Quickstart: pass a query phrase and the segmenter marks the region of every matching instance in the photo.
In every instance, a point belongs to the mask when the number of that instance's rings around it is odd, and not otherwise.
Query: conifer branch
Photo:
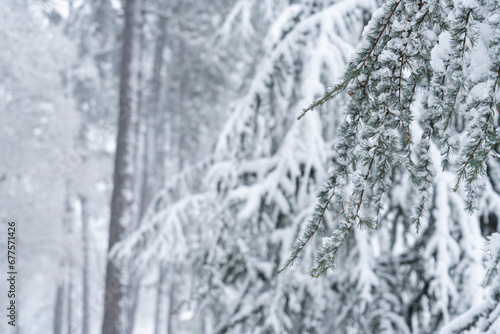
[[[321,277],[332,265],[336,255],[340,247],[344,242],[355,223],[357,218],[361,223],[361,218],[358,216],[363,202],[366,184],[375,160],[377,150],[381,143],[374,151],[366,173],[364,177],[363,189],[361,191],[359,200],[357,204],[356,212],[351,219],[351,203],[349,206],[349,210],[346,223],[349,226],[343,231],[338,229],[333,233],[333,237],[329,238],[329,242],[333,243],[333,249],[328,249],[329,247],[324,247],[325,249],[319,252],[316,262],[316,266],[311,271],[311,276],[315,278]],[[328,264],[325,258],[325,253],[329,253]],[[338,240],[338,234],[342,234],[341,240]],[[350,202],[350,204],[355,193],[354,191],[353,191]]]
[[[401,1],[396,2],[394,7],[389,14],[387,19],[381,31],[380,31],[367,55],[365,57],[360,66],[356,66],[357,69],[350,75],[346,72],[347,78],[340,84],[336,85],[329,91],[325,92],[324,96],[318,100],[314,102],[301,113],[297,118],[297,121],[304,117],[307,112],[312,110],[317,107],[322,105],[339,94],[340,92],[345,90],[347,86],[354,78],[358,76],[361,71],[365,66],[378,44],[380,39],[383,35]],[[348,69],[353,68],[354,64],[352,62],[348,65]]]
[[[459,169],[458,171],[459,171],[456,179],[456,183],[453,189],[454,193],[458,191],[461,180],[467,178],[467,168],[470,164],[471,162],[474,158],[476,152],[483,142],[485,138],[481,138],[477,143],[472,150],[467,156],[466,160],[462,164]],[[485,123],[485,127],[483,131],[486,133],[487,129],[490,125],[491,113],[490,113]],[[469,180],[468,183],[472,183],[472,180]]]
[[[294,248],[293,252],[290,258],[288,259],[283,268],[278,271],[278,274],[282,272],[286,269],[296,261],[299,255],[309,242],[317,231],[320,225],[329,204],[332,199],[336,193],[332,192],[325,205],[321,209],[321,214],[314,220],[316,221],[311,220],[307,226],[305,234],[305,239],[301,238],[296,243],[293,248]],[[343,205],[336,217],[343,211],[344,207]]]

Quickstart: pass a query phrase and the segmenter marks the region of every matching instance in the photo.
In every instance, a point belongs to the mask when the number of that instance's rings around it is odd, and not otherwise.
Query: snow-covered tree
[[[233,113],[219,137],[212,160],[206,168],[202,193],[191,199],[202,198],[211,214],[203,218],[201,237],[197,239],[197,248],[188,240],[189,254],[196,250],[192,259],[198,278],[195,284],[205,331],[228,332],[320,332],[332,324],[326,313],[331,307],[327,301],[334,298],[328,281],[312,282],[302,269],[286,275],[276,275],[283,264],[292,242],[299,232],[301,221],[311,213],[316,185],[326,173],[325,166],[332,153],[323,135],[331,122],[322,123],[319,115],[300,123],[294,122],[294,116],[304,104],[322,94],[328,82],[335,78],[353,50],[353,42],[360,38],[362,29],[375,5],[365,1],[341,1],[337,3],[319,2],[294,4],[285,9],[272,25],[265,39],[262,61],[258,65],[243,97],[235,103]],[[177,209],[189,203],[189,197],[175,205],[149,208],[157,227],[162,215],[167,231],[177,224],[171,218]],[[157,234],[157,229],[145,227],[141,235],[136,233],[135,246],[143,244],[149,234]],[[149,245],[161,245],[161,242],[148,241]],[[324,115],[328,120],[333,119],[332,115]]]
[[[483,285],[489,288],[490,292],[489,296],[472,308],[466,311],[440,330],[440,334],[457,333],[497,333],[500,328],[500,281],[499,277],[500,269],[500,233],[493,233],[488,239],[485,249],[488,257],[486,262],[487,272]]]
[[[2,221],[16,221],[17,255],[16,271],[24,274],[18,276],[16,282],[17,289],[16,294],[17,314],[24,314],[30,321],[24,322],[17,319],[15,328],[5,323],[0,325],[0,332],[13,333],[12,329],[33,333],[43,333],[50,329],[55,321],[53,311],[57,308],[56,295],[69,280],[69,259],[77,252],[71,248],[77,240],[71,230],[72,218],[68,213],[66,184],[68,172],[73,166],[72,146],[74,142],[74,132],[80,122],[67,80],[71,75],[71,66],[76,57],[73,43],[65,37],[61,27],[54,24],[45,13],[51,6],[42,7],[40,2],[20,3],[13,1],[5,1],[0,11],[3,18],[0,24],[0,139],[3,143],[0,153],[2,160],[0,164],[0,214]],[[0,287],[2,294],[7,295],[6,285],[2,283]],[[67,322],[66,309],[58,317]],[[0,242],[0,246],[7,250],[6,238]],[[67,301],[69,294],[65,292],[60,299]],[[49,288],[39,290],[41,283]],[[7,253],[0,260],[7,261]]]
[[[253,2],[237,2],[221,31],[232,31],[247,44],[234,47],[257,52],[248,69],[250,80],[243,80],[243,96],[230,104],[232,114],[220,135],[212,157],[175,178],[153,199],[145,217],[145,225],[115,251],[123,258],[136,257],[136,263],[146,265],[155,257],[165,262],[169,273],[180,263],[190,279],[204,332],[251,332],[434,333],[439,331],[484,330],[494,328],[498,298],[495,282],[495,242],[490,240],[487,288],[478,287],[486,272],[482,266],[484,237],[498,229],[499,163],[485,156],[496,155],[496,114],[498,106],[498,3],[485,1],[387,1],[370,19],[376,1],[334,1],[297,1],[276,12],[258,51],[248,35],[252,32]],[[339,269],[318,280],[311,280],[305,272],[310,266],[314,277],[324,276],[335,265]],[[315,191],[325,177],[328,181],[318,190],[316,204]],[[302,114],[299,109],[315,101]],[[340,84],[326,87],[340,78]],[[313,238],[319,232],[324,239]],[[302,222],[312,216],[308,225]]]
[[[476,1],[386,1],[375,14],[365,30],[365,36],[339,82],[302,112],[298,119],[346,90],[350,96],[336,149],[335,162],[325,183],[318,192],[318,203],[304,233],[297,241],[287,265],[292,264],[324,222],[325,214],[330,207],[336,215],[332,233],[324,238],[311,273],[317,278],[335,267],[335,262],[344,245],[352,254],[351,245],[360,252],[353,267],[350,254],[345,255],[356,273],[362,264],[367,274],[358,277],[370,279],[364,291],[368,301],[375,301],[375,305],[385,298],[373,298],[379,288],[386,284],[387,307],[374,310],[391,318],[392,323],[372,322],[365,327],[359,322],[351,322],[357,331],[435,332],[455,316],[478,304],[485,293],[477,290],[481,242],[481,221],[495,212],[498,201],[495,174],[486,172],[488,158],[497,155],[498,131],[495,113],[499,112],[499,6],[497,2]],[[370,321],[370,313],[364,305],[359,312],[348,313],[351,318]],[[362,227],[379,228],[370,238],[360,237]],[[482,216],[477,214],[467,217],[464,212],[472,213],[478,209],[483,210]],[[360,262],[362,253],[373,263]],[[401,282],[400,277],[409,277],[409,281]],[[414,226],[420,235],[410,231]]]
[[[208,261],[205,265],[209,281],[204,302],[213,312],[213,330],[217,332],[320,332],[328,328],[331,323],[327,315],[332,306],[327,301],[335,297],[328,281],[312,282],[300,269],[285,275],[277,275],[293,240],[300,231],[301,221],[311,213],[316,185],[325,174],[325,166],[330,154],[324,133],[320,115],[315,115],[302,124],[294,121],[294,116],[302,105],[322,94],[328,82],[339,75],[339,70],[351,54],[354,41],[359,40],[364,23],[375,4],[361,1],[341,1],[336,3],[318,2],[293,4],[284,10],[271,27],[264,43],[266,49],[246,93],[237,104],[221,135],[215,150],[216,163],[207,177],[216,185],[220,200],[218,207],[222,214],[214,221],[220,233],[207,254]]]
[[[496,142],[494,114],[498,107],[498,57],[497,24],[498,4],[485,2],[459,3],[388,1],[374,16],[367,28],[367,35],[347,69],[340,84],[334,86],[302,113],[299,119],[308,111],[321,105],[347,88],[352,98],[347,107],[347,118],[341,127],[341,140],[337,147],[339,160],[319,196],[320,203],[303,239],[297,246],[296,251],[313,235],[327,205],[331,202],[343,205],[341,218],[344,222],[325,243],[314,270],[314,275],[320,275],[333,266],[334,254],[353,226],[378,224],[393,173],[392,165],[397,164],[406,169],[418,189],[420,196],[414,222],[418,228],[428,199],[435,172],[430,150],[434,140],[442,148],[440,161],[443,170],[456,166],[457,174],[454,191],[464,180],[469,213],[475,210],[477,193],[485,186],[479,182],[486,174],[486,159],[495,153]],[[416,111],[415,101],[420,98],[419,93],[424,95],[421,100],[423,107],[421,112]],[[459,157],[452,160],[452,153],[460,149]],[[417,147],[412,150],[412,143],[420,135]],[[342,189],[347,185],[353,188],[344,193]],[[420,129],[412,129],[418,125],[420,121]],[[483,32],[486,28],[492,35]],[[366,205],[370,210],[361,210]],[[460,138],[464,145],[460,148]]]

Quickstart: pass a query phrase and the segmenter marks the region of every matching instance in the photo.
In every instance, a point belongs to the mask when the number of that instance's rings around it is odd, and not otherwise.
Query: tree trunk
[[[177,305],[176,299],[177,295],[176,291],[177,287],[175,280],[176,279],[172,277],[172,281],[170,285],[169,296],[169,304],[167,316],[167,332],[168,334],[172,334],[177,331],[175,331],[175,325],[174,321],[175,313]]]
[[[67,330],[67,334],[71,334],[72,320],[72,287],[73,281],[72,272],[72,253],[71,249],[68,249],[67,260],[66,260],[68,271],[67,270],[68,275],[67,288],[66,294],[67,300],[66,322]],[[73,209],[71,201],[71,189],[70,182],[71,181],[67,180],[65,185],[66,189],[65,202],[65,210],[63,222],[63,226],[66,238],[71,240],[73,231],[73,227],[72,225],[74,217],[73,216]]]
[[[116,243],[124,239],[130,231],[137,217],[137,205],[135,197],[135,181],[137,126],[138,117],[137,110],[137,81],[139,38],[139,25],[141,9],[141,0],[127,0],[125,4],[125,24],[123,38],[121,64],[120,90],[118,130],[115,160],[114,181],[114,186],[112,198],[108,248],[108,254]],[[125,334],[130,326],[129,315],[130,304],[128,299],[129,293],[129,277],[128,268],[119,267],[112,258],[108,258],[106,273],[105,304],[102,334]]]
[[[67,298],[67,303],[70,304],[71,292],[71,286],[65,287],[68,281],[66,275],[64,275],[57,288],[56,293],[56,301],[54,309],[54,334],[59,334],[63,333],[63,328],[64,322],[63,318],[64,312],[64,305],[65,291]],[[72,220],[72,212],[71,197],[70,195],[71,189],[69,180],[65,180],[65,187],[64,210],[62,224],[63,235],[65,240],[71,239],[72,228],[71,224]],[[68,253],[62,258],[59,265],[61,272],[67,273],[66,272],[67,265],[71,266],[71,254],[67,248]],[[70,312],[71,305],[68,305],[66,310],[67,312],[66,323],[69,329],[71,313]]]
[[[156,42],[151,91],[151,116],[150,120],[152,127],[154,136],[151,140],[155,154],[155,157],[153,165],[153,174],[155,178],[155,183],[163,187],[165,180],[165,163],[166,155],[165,148],[166,138],[165,134],[166,116],[164,112],[160,112],[159,108],[160,102],[160,94],[162,85],[161,74],[164,67],[164,51],[167,40],[167,20],[163,17],[158,18],[158,36]]]
[[[137,175],[139,178],[135,183],[136,187],[135,192],[137,195],[137,203],[139,203],[139,210],[137,218],[132,228],[134,230],[138,228],[142,219],[142,184],[144,183],[142,171],[146,168],[142,160],[142,154],[147,154],[145,138],[143,132],[147,131],[146,127],[147,123],[147,111],[143,113],[143,73],[142,69],[144,42],[143,21],[142,12],[138,24],[139,46],[138,54],[137,81],[137,98],[136,111],[138,116],[138,120],[136,123],[136,131],[138,139],[138,143],[136,152],[137,166]],[[132,334],[135,322],[135,315],[140,292],[140,276],[136,273],[130,272],[128,277],[129,281],[128,299],[130,306],[128,312],[128,327],[126,333],[128,334]]]
[[[149,120],[149,127],[151,131],[150,141],[152,150],[154,154],[154,159],[150,160],[152,164],[150,169],[155,180],[154,184],[163,186],[165,181],[165,161],[166,157],[165,144],[166,137],[165,135],[166,117],[165,113],[159,111],[161,86],[162,86],[161,75],[164,65],[164,51],[167,40],[167,19],[161,16],[158,20],[157,32],[158,34],[156,41],[151,88],[151,100],[150,102],[151,112]],[[159,276],[157,290],[157,297],[155,309],[155,325],[154,334],[161,334],[161,330],[164,322],[165,314],[165,298],[164,294],[165,278],[165,272],[163,264],[159,263]],[[149,203],[158,187],[154,188],[151,177],[145,179],[148,190],[144,192],[144,199]]]
[[[159,264],[159,276],[157,288],[157,295],[155,311],[155,321],[154,334],[161,334],[161,330],[164,318],[164,312],[165,314],[164,305],[164,301],[165,297],[164,295],[165,275],[165,271],[162,264]]]
[[[143,175],[141,197],[140,217],[142,218],[155,192],[159,187],[154,185],[158,185],[162,186],[164,181],[165,139],[164,131],[166,119],[159,113],[160,96],[160,92],[162,84],[161,73],[164,64],[163,57],[166,40],[166,19],[161,16],[158,20],[157,34],[153,64],[153,69],[151,83],[151,96],[148,107],[148,112],[145,116],[146,124]]]
[[[182,171],[184,164],[184,154],[186,143],[186,114],[187,88],[188,82],[186,76],[182,76],[179,83],[177,101],[177,110],[174,115],[175,115],[176,124],[175,125],[178,132],[177,135],[177,142],[176,140],[178,161],[177,168],[178,166],[178,171]],[[181,68],[184,68],[185,60],[187,55],[186,48],[186,43],[184,39],[180,38],[179,40],[178,53],[179,64],[177,65]]]
[[[161,132],[157,130],[158,125],[162,126],[166,120],[161,121],[158,117],[158,109],[160,96],[161,78],[161,69],[163,65],[163,53],[165,45],[166,35],[166,21],[163,17],[158,19],[158,36],[156,41],[155,52],[153,63],[153,68],[151,89],[152,93],[151,97],[150,104],[145,106],[144,112],[141,111],[142,107],[142,90],[140,90],[139,99],[138,110],[141,115],[142,112],[141,126],[138,131],[143,141],[142,147],[141,168],[142,173],[141,180],[141,188],[139,192],[140,203],[138,223],[140,223],[153,196],[158,187],[153,186],[162,183],[155,167],[156,163],[157,149],[156,143],[161,140]],[[130,299],[132,303],[129,316],[131,323],[128,334],[132,334],[137,302],[140,291],[139,285],[141,278],[131,274],[130,291]],[[141,33],[141,50],[142,48],[143,36]],[[158,169],[158,172],[164,173],[162,169]]]
[[[67,333],[70,334],[72,333],[72,326],[73,328],[72,319],[72,306],[73,308],[72,301],[73,277],[72,270],[72,263],[70,260],[69,267],[69,277],[67,293],[67,311],[66,315],[67,319],[66,323],[67,327]]]
[[[54,311],[54,320],[53,324],[54,328],[54,334],[61,334],[62,332],[63,307],[64,299],[64,285],[63,283],[59,283],[57,287],[56,294],[56,299]]]
[[[87,205],[87,200],[85,196],[80,196],[81,210],[82,232],[82,250],[83,256],[82,279],[82,334],[89,334],[89,321],[90,317],[89,298],[90,293],[89,286],[89,233]]]

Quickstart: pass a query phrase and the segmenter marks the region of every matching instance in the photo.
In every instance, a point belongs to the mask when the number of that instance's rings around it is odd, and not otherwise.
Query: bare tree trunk
[[[62,332],[63,307],[64,299],[64,285],[63,283],[59,283],[57,287],[56,294],[56,299],[54,311],[54,320],[53,324],[54,330],[54,334],[61,334]]]
[[[82,232],[82,250],[83,256],[82,279],[82,334],[89,334],[89,322],[90,316],[89,297],[90,293],[89,286],[89,233],[87,205],[87,200],[85,196],[80,195],[81,210]]]
[[[67,298],[67,303],[70,303],[71,294],[70,285],[66,290],[67,277],[64,275],[57,287],[56,294],[56,301],[54,311],[54,334],[59,334],[63,333],[63,329],[64,321],[63,317],[64,313],[64,305],[65,291]],[[62,225],[63,233],[65,240],[71,236],[72,230],[71,222],[72,218],[72,211],[70,191],[70,184],[69,180],[66,180],[65,185],[65,197],[63,218]],[[61,259],[59,266],[61,271],[66,273],[65,269],[68,264],[71,265],[71,255],[69,248],[67,255]],[[70,319],[71,315],[67,313],[66,322],[69,329]],[[68,305],[66,311],[70,312],[71,305]]]
[[[66,322],[67,330],[67,334],[72,334],[72,298],[73,278],[72,267],[73,263],[72,254],[71,248],[70,248],[67,255],[68,277],[67,289],[66,293],[67,301]],[[73,227],[72,225],[74,221],[73,213],[73,209],[71,201],[71,190],[70,183],[68,180],[66,183],[65,207],[64,222],[64,228],[66,237],[71,240],[73,231]]]
[[[169,296],[169,304],[167,318],[167,332],[168,334],[172,334],[176,332],[174,328],[175,328],[174,321],[175,313],[177,305],[176,296],[177,298],[177,285],[174,277],[170,285]]]
[[[141,0],[127,0],[125,4],[125,22],[122,47],[119,109],[120,107],[114,174],[114,186],[112,198],[110,226],[108,248],[108,254],[116,243],[124,239],[130,231],[137,216],[137,205],[135,191],[135,183],[137,124],[138,118],[137,109],[137,81],[139,38],[139,25],[141,10]],[[130,326],[129,315],[130,304],[129,298],[129,275],[128,268],[120,268],[113,259],[108,258],[106,273],[105,304],[102,334],[125,334]]]
[[[164,305],[164,301],[165,297],[164,294],[165,276],[165,272],[164,268],[161,263],[159,266],[159,277],[157,285],[157,296],[155,310],[155,321],[154,334],[161,334],[161,330],[164,318],[164,312],[165,314]]]
[[[148,173],[144,179],[142,214],[144,214],[155,192],[159,189],[152,184],[163,186],[165,177],[165,130],[166,118],[164,114],[159,112],[161,85],[162,87],[161,75],[164,64],[163,58],[167,35],[166,29],[167,21],[163,16],[158,19],[157,33],[151,87],[150,114],[148,120],[148,151],[151,155],[148,160]],[[155,325],[154,334],[160,334],[164,318],[165,307],[164,302],[165,297],[164,295],[165,275],[164,266],[160,263],[155,310]]]
[[[139,44],[137,76],[137,107],[136,107],[138,118],[136,125],[136,131],[138,138],[138,143],[136,152],[137,164],[137,174],[139,178],[136,183],[135,193],[137,194],[137,201],[139,204],[139,211],[133,227],[134,231],[140,225],[142,218],[142,187],[144,174],[142,172],[146,167],[142,159],[142,154],[147,154],[145,137],[143,132],[146,132],[147,120],[147,112],[143,112],[143,73],[142,69],[144,42],[143,19],[142,11],[138,25]],[[135,322],[135,317],[140,291],[140,276],[133,272],[129,272],[129,285],[128,298],[130,306],[128,312],[128,323],[127,334],[132,334]]]
[[[70,259],[69,266],[69,277],[67,293],[67,314],[66,312],[67,319],[66,323],[67,327],[67,333],[70,334],[72,333],[72,329],[73,325],[72,320],[72,306],[73,308],[72,301],[73,277],[72,270],[72,263]]]
[[[165,113],[159,111],[160,99],[160,95],[162,84],[161,76],[164,66],[164,51],[167,40],[167,20],[163,17],[158,18],[158,36],[156,42],[151,91],[152,91],[151,100],[151,115],[150,122],[152,122],[152,127],[154,135],[152,139],[153,149],[155,153],[154,165],[153,168],[156,184],[163,186],[165,179],[165,162],[166,156],[165,147],[166,139],[165,135],[166,117]]]
[[[157,34],[153,64],[153,69],[151,83],[151,96],[148,106],[148,112],[145,116],[145,122],[146,126],[145,133],[145,147],[143,159],[143,172],[141,198],[140,217],[142,218],[154,194],[158,189],[158,185],[163,186],[164,172],[165,149],[164,151],[164,130],[166,119],[159,113],[160,93],[162,84],[161,73],[164,64],[163,57],[166,40],[166,19],[162,17],[158,18]]]
[[[174,152],[178,159],[177,162],[177,171],[181,171],[184,166],[184,152],[186,144],[186,136],[185,132],[187,131],[186,127],[187,89],[188,80],[186,76],[182,76],[178,83],[178,89],[176,99],[176,108],[174,108],[172,117],[173,121],[171,124],[172,148],[177,148]],[[185,60],[187,55],[186,46],[186,41],[179,37],[177,49],[177,56],[178,60],[177,65],[182,69],[185,65]]]

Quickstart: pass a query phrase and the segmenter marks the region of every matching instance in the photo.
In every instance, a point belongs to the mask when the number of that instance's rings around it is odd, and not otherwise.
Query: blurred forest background
[[[341,95],[298,122],[295,117],[341,75],[372,15],[383,2],[375,0],[3,0],[0,9],[0,221],[17,223],[17,327],[9,326],[2,312],[0,332],[8,334],[324,333],[435,333],[457,316],[489,299],[489,292],[480,285],[486,273],[483,248],[487,236],[500,229],[500,163],[489,162],[488,184],[474,215],[465,215],[463,195],[451,191],[453,177],[446,172],[438,173],[429,210],[418,233],[410,223],[414,203],[411,181],[399,175],[393,179],[383,226],[374,231],[353,231],[333,272],[320,279],[310,279],[309,269],[314,261],[315,246],[307,247],[296,265],[278,275],[316,204],[315,194],[335,159],[335,146],[348,94]],[[6,263],[6,226],[1,232],[1,269]],[[2,302],[7,292],[4,277],[0,292]],[[336,213],[326,213],[325,222],[330,222]]]

